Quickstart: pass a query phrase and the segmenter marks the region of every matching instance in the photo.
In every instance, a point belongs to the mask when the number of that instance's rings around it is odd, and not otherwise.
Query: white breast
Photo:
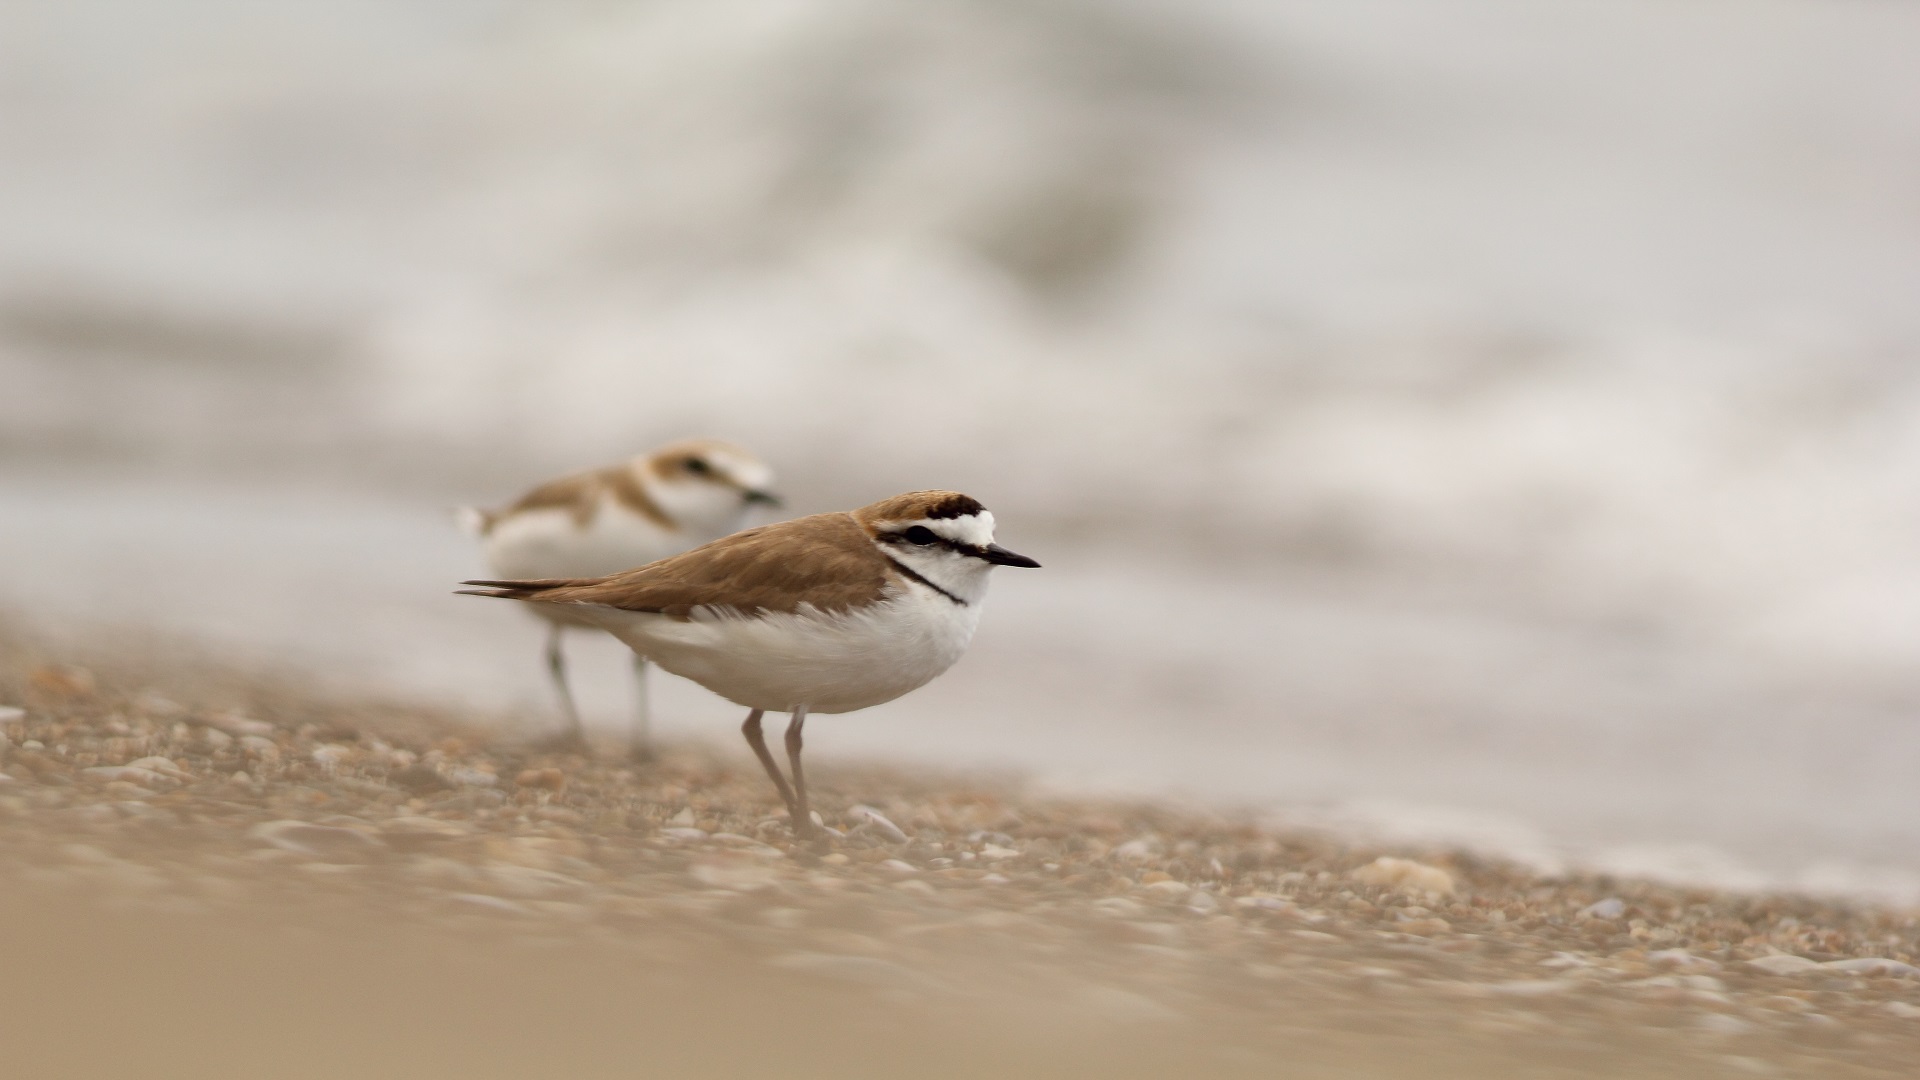
[[[960,606],[921,587],[907,587],[864,609],[833,616],[809,610],[800,613],[751,616],[703,613],[690,620],[610,609],[593,609],[593,618],[633,648],[672,673],[685,677],[742,706],[785,712],[803,704],[816,713],[843,713],[887,702],[926,684],[952,666],[963,654],[978,624],[979,605]]]

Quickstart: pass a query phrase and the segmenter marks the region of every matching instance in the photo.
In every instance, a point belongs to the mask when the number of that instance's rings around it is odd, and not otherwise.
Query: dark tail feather
[[[540,600],[545,593],[556,589],[593,583],[600,579],[588,578],[572,579],[548,579],[517,581],[511,580],[465,580],[461,584],[482,587],[475,589],[456,590],[456,595],[470,595],[521,600]]]

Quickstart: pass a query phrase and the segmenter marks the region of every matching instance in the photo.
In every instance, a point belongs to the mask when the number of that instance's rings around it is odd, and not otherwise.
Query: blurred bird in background
[[[500,578],[523,579],[599,577],[658,561],[737,531],[755,505],[778,507],[781,499],[771,491],[773,470],[744,448],[718,440],[698,439],[672,443],[625,462],[562,477],[538,486],[501,510],[462,509],[461,523],[479,539],[491,573]],[[561,638],[568,627],[600,628],[562,605],[528,605],[548,626],[546,660],[567,728],[559,741],[578,749],[586,746],[584,729],[568,681]],[[630,741],[632,756],[643,761],[651,757],[648,660],[634,656],[637,698]]]

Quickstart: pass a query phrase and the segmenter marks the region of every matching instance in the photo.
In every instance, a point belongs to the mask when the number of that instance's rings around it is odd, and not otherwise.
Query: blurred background
[[[818,725],[817,755],[1018,769],[1049,786],[1195,798],[1313,823],[1686,880],[1920,898],[1920,78],[1920,5],[1858,0],[1606,0],[1546,6],[1512,0],[928,0],[343,0],[325,5],[73,0],[0,8],[0,611],[63,634],[156,631],[343,686],[554,722],[530,618],[448,592],[482,565],[448,511],[505,502],[536,481],[696,433],[739,440],[775,464],[792,513],[848,508],[907,488],[957,487],[981,498],[1044,571],[1002,574],[974,650],[951,675],[903,701]],[[730,741],[737,710],[687,683],[661,679],[655,713],[668,736]],[[624,653],[606,641],[579,663],[591,720],[613,730],[625,714]]]

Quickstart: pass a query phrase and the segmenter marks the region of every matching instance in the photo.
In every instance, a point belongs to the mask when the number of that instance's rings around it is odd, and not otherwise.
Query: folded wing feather
[[[461,592],[535,602],[596,605],[688,619],[697,608],[727,609],[746,614],[758,612],[793,613],[808,605],[823,612],[843,612],[884,598],[892,566],[851,514],[831,512],[743,531],[673,557],[602,578],[519,581],[479,580],[463,582],[483,588]]]

